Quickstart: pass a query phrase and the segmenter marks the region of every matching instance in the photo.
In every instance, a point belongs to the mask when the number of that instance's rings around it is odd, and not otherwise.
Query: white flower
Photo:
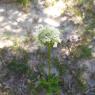
[[[50,44],[54,46],[56,45],[57,47],[57,44],[61,42],[60,36],[60,32],[56,29],[51,28],[47,27],[43,28],[40,32],[38,36],[38,38],[41,44],[46,45]]]

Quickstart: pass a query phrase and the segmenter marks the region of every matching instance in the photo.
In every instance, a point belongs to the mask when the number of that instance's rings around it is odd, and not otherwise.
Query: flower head
[[[54,46],[56,45],[57,47],[57,44],[61,42],[60,36],[60,32],[56,29],[51,28],[47,27],[43,28],[40,32],[38,36],[38,38],[41,44],[46,45],[52,44],[50,45]]]

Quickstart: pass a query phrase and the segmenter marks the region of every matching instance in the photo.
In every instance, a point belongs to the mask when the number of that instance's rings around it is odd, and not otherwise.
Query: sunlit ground
[[[62,62],[62,64],[66,61],[67,61],[69,62],[65,64],[70,64],[71,69],[75,69],[75,74],[78,69],[80,70],[80,68],[77,68],[76,70],[77,65],[80,66],[86,65],[87,66],[87,70],[83,76],[83,77],[87,78],[88,82],[90,79],[90,74],[94,72],[95,72],[95,59],[94,61],[95,55],[95,43],[90,45],[89,47],[84,46],[82,51],[81,48],[80,50],[82,41],[83,40],[85,36],[84,35],[82,39],[82,34],[81,32],[84,31],[84,25],[83,20],[85,15],[82,16],[79,12],[79,10],[73,9],[72,5],[73,6],[75,6],[74,1],[75,0],[60,0],[51,4],[44,7],[41,6],[41,1],[39,4],[40,6],[36,6],[36,7],[32,5],[29,8],[27,12],[24,12],[20,6],[14,3],[10,4],[0,4],[0,51],[1,49],[0,55],[1,53],[0,58],[4,60],[4,64],[10,62],[9,60],[14,57],[14,59],[15,57],[17,62],[27,63],[30,67],[30,68],[36,72],[38,72],[34,75],[39,74],[36,67],[39,63],[43,63],[44,60],[45,64],[47,63],[47,48],[42,46],[39,44],[37,36],[38,36],[40,30],[46,26],[52,27],[60,30],[61,34],[61,38],[62,42],[58,44],[58,47],[52,49],[52,62],[54,57],[58,57],[58,61]],[[16,79],[14,74],[11,78],[11,73],[10,75],[6,74],[7,77],[9,77],[5,80],[6,84],[12,88],[12,90],[16,87],[18,87],[18,89],[21,82],[21,86],[25,85],[27,78],[25,74],[25,76],[23,75],[20,77]],[[75,61],[78,60],[78,62],[74,62],[77,64],[73,64],[73,66],[72,68],[71,64],[69,61],[69,59],[73,63],[72,59],[73,60]],[[53,68],[52,67],[52,72],[57,73],[58,75],[57,69]],[[87,34],[87,40],[92,42],[91,39],[90,40]],[[45,72],[48,72],[48,70],[46,66],[45,68]],[[25,60],[28,56],[29,58],[29,60]],[[72,76],[70,76],[68,74],[67,79]],[[26,95],[25,93],[23,94],[17,94],[19,95]],[[78,47],[76,46],[80,44],[80,48]],[[39,78],[39,76],[37,77],[34,76],[34,78]],[[75,49],[75,52],[73,52],[73,49]],[[0,66],[2,65],[0,60]],[[94,83],[88,83],[92,85]],[[86,42],[82,44],[85,45]],[[87,59],[85,59],[81,58],[83,57]],[[68,69],[67,73],[67,75],[69,71]],[[24,92],[24,90],[20,90],[23,92]],[[71,71],[71,73],[74,71],[72,70]],[[12,86],[16,86],[13,88],[12,87]],[[91,51],[90,53],[90,49],[92,49]],[[76,54],[73,56],[71,55]],[[6,69],[5,72],[7,73]],[[30,82],[29,78],[28,81]],[[51,2],[51,0],[48,1]],[[19,68],[19,67],[20,66],[16,67]],[[95,80],[90,81],[91,82]],[[16,82],[16,84],[13,83]],[[67,45],[69,46],[64,46]],[[64,69],[63,67],[62,70]],[[69,6],[69,10],[68,8]],[[71,44],[70,42],[71,40]],[[74,59],[75,56],[75,60]],[[1,78],[0,80],[1,82]]]

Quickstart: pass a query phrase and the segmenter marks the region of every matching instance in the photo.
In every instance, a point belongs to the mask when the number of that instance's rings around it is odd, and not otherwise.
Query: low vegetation
[[[92,50],[95,45],[92,44],[95,36],[95,31],[94,26],[95,20],[92,18],[94,14],[93,10],[91,10],[92,6],[89,4],[93,4],[92,1],[82,0],[72,0],[73,4],[69,7],[68,3],[70,3],[69,0],[62,0],[67,3],[66,11],[75,16],[80,16],[82,21],[83,22],[79,25],[79,23],[73,23],[78,25],[77,26],[81,26],[84,28],[78,33],[75,34],[79,36],[78,38],[74,38],[74,37],[65,39],[65,41],[62,37],[66,34],[60,31],[62,30],[60,29],[53,28],[49,26],[45,26],[41,29],[39,31],[37,38],[29,34],[24,41],[21,42],[19,39],[14,39],[14,46],[9,47],[5,47],[1,49],[0,50],[0,95],[90,95],[88,92],[93,92],[94,94],[90,94],[95,95],[95,94],[95,87],[93,87],[94,90],[91,89],[91,91],[89,90],[90,88],[87,76],[88,72],[90,75],[90,71],[87,71],[88,67],[82,63],[86,60],[90,60],[93,59],[92,55],[93,51],[94,50]],[[46,0],[45,4],[46,6],[44,7],[50,7],[54,5],[59,0]],[[29,4],[30,0],[17,0],[18,4],[19,2],[23,7],[27,8]],[[33,42],[37,42],[38,48],[33,51],[30,51],[30,46]],[[5,36],[8,37],[5,39],[12,39],[9,35]],[[89,21],[88,16],[91,18],[91,22]],[[87,12],[91,13],[89,16]]]

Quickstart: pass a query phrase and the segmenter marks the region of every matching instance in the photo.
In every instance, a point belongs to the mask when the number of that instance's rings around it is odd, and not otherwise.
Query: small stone
[[[0,48],[8,47],[13,46],[13,42],[9,40],[1,40],[0,43]]]
[[[92,52],[92,57],[95,57],[95,52]]]

